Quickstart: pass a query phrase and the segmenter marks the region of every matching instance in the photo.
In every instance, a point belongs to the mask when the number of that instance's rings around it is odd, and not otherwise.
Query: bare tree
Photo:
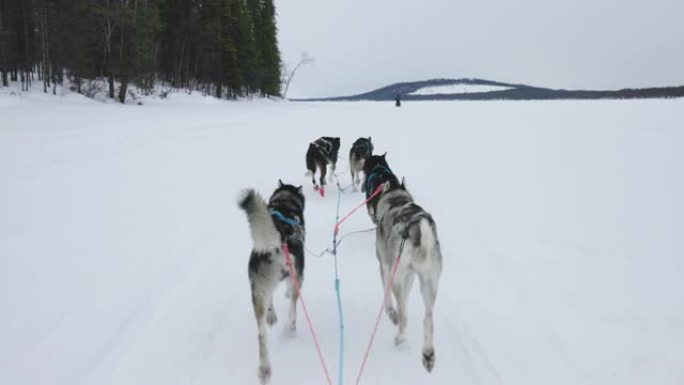
[[[309,56],[308,52],[302,52],[299,61],[292,71],[288,71],[286,65],[283,66],[283,79],[282,83],[284,84],[284,89],[282,93],[282,98],[286,98],[287,91],[293,78],[298,70],[300,68],[305,65],[312,64],[315,60],[314,58]]]

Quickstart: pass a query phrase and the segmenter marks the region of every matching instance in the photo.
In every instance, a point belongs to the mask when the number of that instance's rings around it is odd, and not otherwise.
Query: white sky
[[[314,64],[301,69],[291,84],[287,97],[335,96],[360,93],[395,82],[444,77],[449,78],[471,77],[557,88],[605,89],[684,84],[684,0],[343,0],[277,0],[279,39],[283,60],[290,65],[296,63],[302,50],[317,59]]]

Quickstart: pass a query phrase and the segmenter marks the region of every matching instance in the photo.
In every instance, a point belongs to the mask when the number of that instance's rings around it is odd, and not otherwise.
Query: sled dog
[[[422,364],[429,373],[434,367],[436,358],[433,340],[434,329],[433,324],[433,310],[442,268],[442,258],[435,223],[431,215],[414,202],[403,181],[399,181],[388,165],[385,154],[381,156],[372,156],[367,159],[364,166],[366,197],[370,197],[377,187],[383,185],[383,192],[369,201],[367,207],[372,220],[377,225],[376,234],[376,255],[379,262],[384,291],[390,281],[393,267],[398,256],[399,260],[391,289],[392,294],[385,304],[385,313],[398,328],[394,341],[397,346],[404,342],[407,323],[407,311],[406,302],[415,276],[417,275],[425,308],[423,324],[424,336],[422,351]]]
[[[349,166],[351,174],[353,192],[358,190],[358,186],[361,182],[360,178],[360,174],[363,170],[363,166],[366,159],[372,155],[373,151],[373,146],[370,135],[368,138],[360,138],[355,141],[350,149],[349,160]]]
[[[331,171],[329,179],[332,182],[334,175],[340,147],[340,137],[322,137],[310,143],[306,155],[306,163],[307,171],[306,175],[311,177],[315,190],[321,189],[320,194],[324,196],[324,187],[326,183],[325,177],[327,172],[327,165],[331,164]],[[315,175],[318,168],[320,175],[320,185],[316,183]]]
[[[267,204],[258,192],[252,189],[243,190],[238,199],[238,204],[246,213],[253,242],[253,246],[248,265],[248,274],[251,290],[252,302],[258,330],[259,360],[258,376],[262,384],[266,384],[272,375],[267,342],[267,325],[271,326],[278,321],[273,304],[273,293],[280,282],[287,279],[290,304],[286,330],[292,332],[296,329],[296,305],[298,297],[281,245],[287,244],[293,262],[298,284],[301,286],[303,280],[305,231],[304,220],[304,197],[301,186],[297,187],[286,184],[279,180],[278,186],[271,196]]]

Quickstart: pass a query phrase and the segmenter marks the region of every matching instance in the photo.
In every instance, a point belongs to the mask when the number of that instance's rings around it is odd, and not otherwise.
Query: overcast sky
[[[314,64],[301,69],[293,81],[287,97],[335,96],[360,93],[395,82],[440,78],[473,77],[556,88],[604,89],[651,86],[684,85],[684,0],[333,0],[276,0],[280,46],[284,63],[294,64],[303,50],[316,59]]]

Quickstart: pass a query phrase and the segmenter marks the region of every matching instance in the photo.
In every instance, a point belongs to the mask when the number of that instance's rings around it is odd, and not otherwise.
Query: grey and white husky
[[[400,182],[390,169],[384,155],[380,156],[370,156],[364,164],[366,197],[370,197],[378,186],[384,185],[383,192],[369,201],[367,207],[372,220],[377,225],[376,234],[376,254],[379,261],[383,285],[383,289],[387,287],[396,258],[401,254],[395,277],[391,288],[392,294],[385,304],[385,311],[390,319],[399,328],[394,340],[396,346],[404,343],[407,324],[407,299],[415,276],[418,276],[422,296],[425,307],[424,325],[424,339],[422,351],[422,363],[427,371],[431,372],[434,367],[436,358],[433,340],[434,331],[433,322],[433,312],[442,266],[442,257],[435,224],[432,216],[414,202],[412,197],[406,189],[403,180]],[[393,304],[392,295],[397,304],[396,310]]]
[[[363,170],[363,166],[366,159],[372,155],[373,151],[373,146],[370,135],[368,138],[360,138],[355,141],[350,149],[349,160],[349,166],[351,174],[353,191],[357,191],[360,183],[360,174]]]
[[[278,321],[273,305],[273,293],[280,282],[287,279],[290,304],[286,330],[292,332],[296,329],[296,304],[298,297],[282,248],[282,244],[287,244],[292,259],[300,288],[303,280],[305,231],[304,222],[304,197],[301,186],[285,185],[279,179],[279,185],[270,198],[268,203],[253,189],[243,190],[238,199],[238,205],[246,212],[253,241],[253,247],[249,261],[248,270],[253,306],[258,329],[259,357],[258,376],[262,384],[267,383],[272,375],[267,342],[267,323],[270,327]]]

